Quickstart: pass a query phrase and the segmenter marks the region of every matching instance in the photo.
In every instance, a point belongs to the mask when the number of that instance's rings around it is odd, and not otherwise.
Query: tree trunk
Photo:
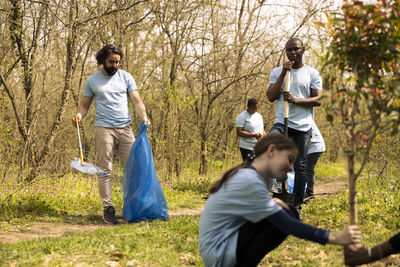
[[[59,127],[64,116],[65,111],[69,96],[72,76],[75,64],[74,58],[76,53],[77,29],[74,20],[77,15],[75,12],[77,3],[74,0],[70,8],[68,39],[66,47],[66,55],[67,57],[65,69],[64,88],[61,97],[61,102],[52,125],[49,133],[46,137],[43,148],[39,156],[35,158],[34,167],[25,180],[29,181],[33,180],[37,176],[39,169],[39,167],[43,164],[44,160],[49,153],[50,149],[53,144],[55,137],[57,131]]]
[[[200,132],[201,130],[200,136],[201,140],[200,149],[201,149],[200,153],[200,157],[199,174],[207,174],[208,169],[207,162],[207,144],[206,135],[205,130],[206,132],[206,127],[200,127]]]
[[[355,186],[356,182],[354,171],[354,154],[349,154],[348,156],[347,154],[348,174],[349,194],[349,224],[351,225],[358,224],[357,202],[356,190]]]

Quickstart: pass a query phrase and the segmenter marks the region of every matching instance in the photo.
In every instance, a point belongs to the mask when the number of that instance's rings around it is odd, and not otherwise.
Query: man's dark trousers
[[[296,130],[292,128],[288,128],[288,135],[296,144],[298,151],[298,155],[296,160],[294,164],[295,178],[293,191],[294,195],[294,201],[293,206],[298,207],[302,204],[304,196],[304,192],[306,183],[306,177],[307,173],[306,169],[307,153],[311,137],[312,131],[312,127],[307,132]],[[284,134],[284,125],[280,123],[276,123],[271,128],[270,132],[278,132]]]

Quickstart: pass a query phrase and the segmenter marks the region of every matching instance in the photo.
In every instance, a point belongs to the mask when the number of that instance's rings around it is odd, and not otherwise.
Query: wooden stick
[[[285,135],[288,136],[288,123],[289,109],[289,105],[288,101],[285,101],[284,106],[284,127]],[[290,91],[290,71],[287,71],[285,78],[286,78],[286,84],[285,91]]]

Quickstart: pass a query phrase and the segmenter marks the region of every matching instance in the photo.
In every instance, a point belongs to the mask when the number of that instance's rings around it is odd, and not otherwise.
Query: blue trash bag
[[[130,153],[124,172],[124,180],[123,189],[124,195],[123,216],[128,222],[151,221],[156,219],[167,220],[169,217],[167,203],[162,189],[156,174],[152,150],[147,134],[148,125],[142,122],[140,126],[139,133],[130,151]]]
[[[293,194],[294,182],[294,175],[295,177],[294,171],[287,173],[287,177],[289,189],[289,193]]]
[[[291,173],[290,171],[287,175],[288,184],[289,188],[289,193],[293,194],[294,184],[295,174],[293,170]],[[307,182],[305,186],[305,192],[307,188]]]

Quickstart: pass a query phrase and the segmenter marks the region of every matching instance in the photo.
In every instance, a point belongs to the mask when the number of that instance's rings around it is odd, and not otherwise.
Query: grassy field
[[[101,206],[97,193],[97,183],[94,177],[72,174],[56,179],[43,179],[22,188],[5,182],[1,193],[0,214],[0,235],[12,231],[26,231],[36,224],[42,222],[51,222],[56,228],[59,223],[70,223],[83,225],[100,225],[99,229],[82,232],[67,232],[61,237],[30,240],[11,243],[0,243],[0,266],[203,266],[197,247],[199,214],[189,215],[179,215],[179,209],[200,209],[205,202],[203,198],[205,185],[198,186],[198,181],[207,181],[205,178],[193,179],[192,184],[187,183],[182,186],[173,186],[169,183],[163,183],[163,187],[168,203],[170,212],[178,214],[168,220],[109,226],[102,225]],[[400,229],[399,196],[400,182],[393,176],[359,180],[359,218],[364,235],[363,241],[368,247],[384,240]],[[343,256],[341,247],[329,245],[323,246],[295,238],[290,236],[280,247],[265,257],[260,266],[343,266]],[[304,221],[318,227],[334,230],[340,230],[347,225],[347,198],[345,189],[340,193],[313,200],[304,206],[303,213]],[[317,184],[322,183],[327,186],[333,181],[339,179],[346,179],[343,165],[321,164],[317,170]],[[114,189],[114,200],[118,217],[122,220],[122,190],[117,184]],[[400,266],[400,257],[392,256],[388,260],[371,266]]]

